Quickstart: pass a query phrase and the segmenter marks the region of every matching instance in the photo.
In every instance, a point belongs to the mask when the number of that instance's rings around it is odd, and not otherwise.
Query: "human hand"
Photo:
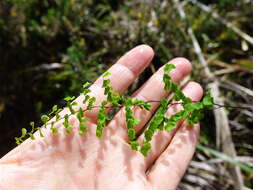
[[[0,189],[7,190],[19,189],[20,190],[34,189],[38,190],[79,190],[86,189],[91,190],[95,189],[122,190],[136,189],[141,190],[174,190],[182,177],[193,155],[197,141],[199,130],[199,126],[192,127],[188,126],[184,122],[180,122],[177,128],[170,132],[162,131],[157,132],[151,141],[152,145],[151,151],[146,158],[141,154],[132,150],[129,145],[126,127],[124,109],[120,109],[105,128],[101,139],[96,137],[96,118],[98,113],[98,109],[94,109],[83,114],[90,119],[88,122],[88,131],[84,136],[80,136],[76,130],[71,134],[67,134],[63,131],[64,127],[58,121],[55,125],[61,133],[56,135],[51,133],[49,129],[43,129],[46,136],[42,138],[36,133],[36,140],[29,139],[3,157],[0,161]],[[148,65],[152,59],[154,54],[152,49],[148,46],[144,45],[140,45],[130,51],[108,70],[110,73],[111,85],[118,93],[123,93],[127,88]],[[151,100],[159,100],[169,95],[164,91],[162,79],[163,73],[163,68],[160,68],[142,87],[133,94],[133,97],[146,101]],[[177,58],[170,61],[169,64],[173,64],[177,67],[170,74],[173,81],[178,82],[191,72],[191,63],[183,58]],[[141,132],[152,116],[159,105],[157,102],[152,102],[151,111],[147,111],[136,107],[133,111],[135,117],[140,118],[140,122],[136,127],[137,134]],[[203,92],[199,84],[190,81],[183,89],[184,94],[196,102],[201,99]],[[96,97],[96,101],[95,105],[99,105],[105,98],[102,87],[102,76],[90,87],[92,96]],[[180,110],[181,105],[173,105],[168,110],[168,115],[171,115]],[[78,120],[74,115],[70,117],[70,122],[75,130],[78,125]],[[83,107],[82,102],[83,97],[81,96],[76,99],[80,106]],[[63,115],[69,112],[66,108],[60,113]],[[140,134],[138,141],[143,139],[143,134]]]

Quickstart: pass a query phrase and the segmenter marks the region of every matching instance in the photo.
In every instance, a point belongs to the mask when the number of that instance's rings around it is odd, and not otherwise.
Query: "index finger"
[[[121,94],[126,90],[129,86],[149,64],[152,59],[154,55],[153,49],[149,46],[145,45],[139,45],[131,50],[117,61],[114,65],[107,70],[107,71],[112,74],[108,77],[111,81],[110,86],[117,92]],[[94,106],[99,106],[102,101],[106,99],[106,97],[104,94],[104,90],[102,87],[103,79],[101,75],[94,83],[90,88],[91,91],[89,95],[96,98],[96,103],[95,101]],[[99,109],[92,109],[94,110],[89,110],[85,112],[86,117],[88,117],[91,122],[95,122],[98,114]],[[84,100],[84,96],[80,95],[76,100],[77,104],[82,106],[82,101]]]

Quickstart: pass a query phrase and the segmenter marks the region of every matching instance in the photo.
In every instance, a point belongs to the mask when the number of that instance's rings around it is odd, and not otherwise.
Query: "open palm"
[[[44,190],[96,190],[104,189],[113,190],[147,190],[151,189],[158,190],[169,190],[175,189],[186,169],[193,155],[197,141],[199,130],[199,126],[192,127],[188,126],[183,121],[179,123],[177,129],[170,132],[160,131],[156,133],[152,141],[152,150],[146,158],[138,152],[132,151],[128,144],[128,140],[126,128],[124,109],[119,110],[114,117],[108,124],[104,130],[102,139],[98,139],[95,134],[96,130],[96,121],[98,110],[94,108],[93,110],[84,112],[85,116],[89,118],[88,127],[88,132],[83,136],[78,135],[77,129],[78,123],[78,119],[74,115],[70,117],[70,122],[74,129],[74,133],[70,134],[66,134],[63,130],[62,124],[58,122],[54,125],[60,130],[60,134],[55,135],[50,133],[49,129],[44,129],[45,137],[41,138],[38,134],[35,134],[36,140],[29,139],[3,157],[0,161],[0,190],[25,190],[29,189]],[[120,59],[108,71],[110,72],[111,86],[120,93],[123,93],[127,88],[149,64],[152,59],[154,54],[152,49],[148,46],[144,45],[140,45],[130,51]],[[159,100],[169,95],[163,88],[162,75],[163,77],[163,68],[160,68],[143,86],[131,96],[145,101],[152,100]],[[142,121],[136,126],[136,131],[139,136],[138,140],[143,139],[143,130],[160,104],[153,102],[152,107],[150,112],[137,107],[133,109],[134,115]],[[177,68],[170,73],[173,81],[178,82],[191,72],[191,63],[183,58],[176,58],[169,62],[169,64],[174,64]],[[194,101],[198,101],[202,96],[202,89],[198,83],[190,82],[183,88],[183,92]],[[95,105],[99,105],[105,98],[102,86],[102,78],[100,78],[90,87],[91,95],[96,97],[96,101]],[[168,108],[168,115],[173,114],[181,109],[180,105],[175,105]],[[85,105],[81,104],[83,97],[82,95],[75,100],[80,103],[78,106],[84,108]],[[61,114],[63,115],[69,112],[66,108]]]

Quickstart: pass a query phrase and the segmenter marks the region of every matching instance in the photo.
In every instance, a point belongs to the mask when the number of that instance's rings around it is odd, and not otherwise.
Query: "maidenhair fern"
[[[59,132],[54,124],[59,121],[61,121],[66,133],[70,134],[73,132],[71,124],[69,122],[70,115],[76,115],[79,122],[79,135],[84,135],[87,131],[87,124],[88,118],[83,115],[85,111],[97,108],[99,109],[97,119],[96,136],[100,138],[103,134],[103,129],[106,127],[107,123],[110,119],[107,107],[108,108],[118,109],[122,107],[125,111],[125,119],[130,147],[135,151],[140,151],[145,156],[147,156],[151,149],[151,142],[154,135],[158,130],[170,131],[176,128],[179,121],[186,120],[187,123],[192,126],[200,121],[203,116],[203,110],[210,109],[214,106],[213,98],[211,96],[210,90],[207,91],[201,102],[194,102],[183,94],[178,84],[172,81],[169,72],[176,68],[171,64],[167,64],[164,68],[163,83],[164,81],[164,90],[169,91],[174,95],[171,101],[165,98],[160,100],[160,106],[144,133],[144,138],[143,142],[138,142],[135,128],[139,122],[139,119],[134,117],[133,111],[133,107],[137,106],[150,112],[151,105],[149,101],[146,102],[138,99],[135,99],[121,95],[110,86],[109,72],[102,74],[103,82],[102,86],[106,100],[102,101],[99,106],[93,106],[97,99],[89,95],[90,91],[89,87],[90,83],[84,83],[82,93],[80,94],[84,96],[82,103],[87,105],[85,110],[81,108],[77,109],[73,106],[77,106],[77,102],[74,101],[75,97],[67,97],[63,99],[66,101],[66,106],[69,110],[71,114],[60,115],[61,109],[56,105],[53,106],[51,111],[48,116],[44,115],[40,118],[45,128],[49,127],[53,134],[58,134]],[[21,131],[22,132],[21,137],[15,138],[17,145],[24,141],[24,139],[28,137],[34,140],[35,138],[33,134],[37,129],[41,137],[44,137],[41,127],[35,127],[34,122],[30,122],[31,130],[29,133],[24,127]],[[183,108],[182,110],[169,117],[166,116],[166,111],[171,104],[181,104]]]

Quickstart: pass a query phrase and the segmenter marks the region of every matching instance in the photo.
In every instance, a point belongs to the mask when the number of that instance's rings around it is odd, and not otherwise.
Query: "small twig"
[[[240,109],[247,109],[245,110],[249,109],[248,107],[238,106],[226,105],[215,103],[213,104],[218,107],[214,108],[212,109],[214,110],[219,109],[221,108],[225,108],[223,107],[227,108]],[[109,106],[105,106],[106,109],[114,109],[112,108],[120,109],[124,107],[126,105],[122,104],[121,105],[120,107]],[[172,102],[168,104],[168,108],[169,106],[178,105],[182,105],[186,103],[180,102]],[[160,103],[160,100],[148,100],[150,101],[146,101],[145,103]],[[100,106],[93,106],[92,109],[99,109],[102,107]],[[52,122],[48,122],[46,126],[45,124],[45,127],[53,123],[55,123],[55,121],[50,121]],[[57,121],[57,122],[63,120],[64,118],[64,116],[60,117]],[[90,109],[87,109],[87,108],[82,111],[85,112],[90,111]],[[64,114],[70,116],[73,114],[71,113],[67,114]],[[199,101],[192,101],[193,103],[197,103]],[[140,105],[138,104],[134,105],[136,106]]]
[[[216,103],[213,104],[217,106],[220,108],[224,107],[226,108],[241,109],[249,109],[248,107],[238,106],[227,105],[223,105]],[[176,105],[180,105],[178,104],[182,105],[186,103],[180,102],[171,102],[173,103],[169,103],[169,106]],[[160,103],[160,101],[158,100],[150,100],[148,101],[144,102],[146,103]],[[114,106],[107,106],[104,108],[110,109],[115,108]],[[123,104],[119,107],[117,108],[119,109],[121,108],[125,105]],[[100,108],[100,106],[93,106],[93,108]],[[193,103],[197,103],[199,101],[192,101]],[[86,109],[82,111],[86,112],[84,111],[89,111],[88,109]],[[134,105],[136,106],[140,105],[138,104]]]
[[[232,73],[236,71],[235,69],[231,68],[224,68],[226,69],[222,69],[214,71],[214,75],[218,76],[221,75]]]

